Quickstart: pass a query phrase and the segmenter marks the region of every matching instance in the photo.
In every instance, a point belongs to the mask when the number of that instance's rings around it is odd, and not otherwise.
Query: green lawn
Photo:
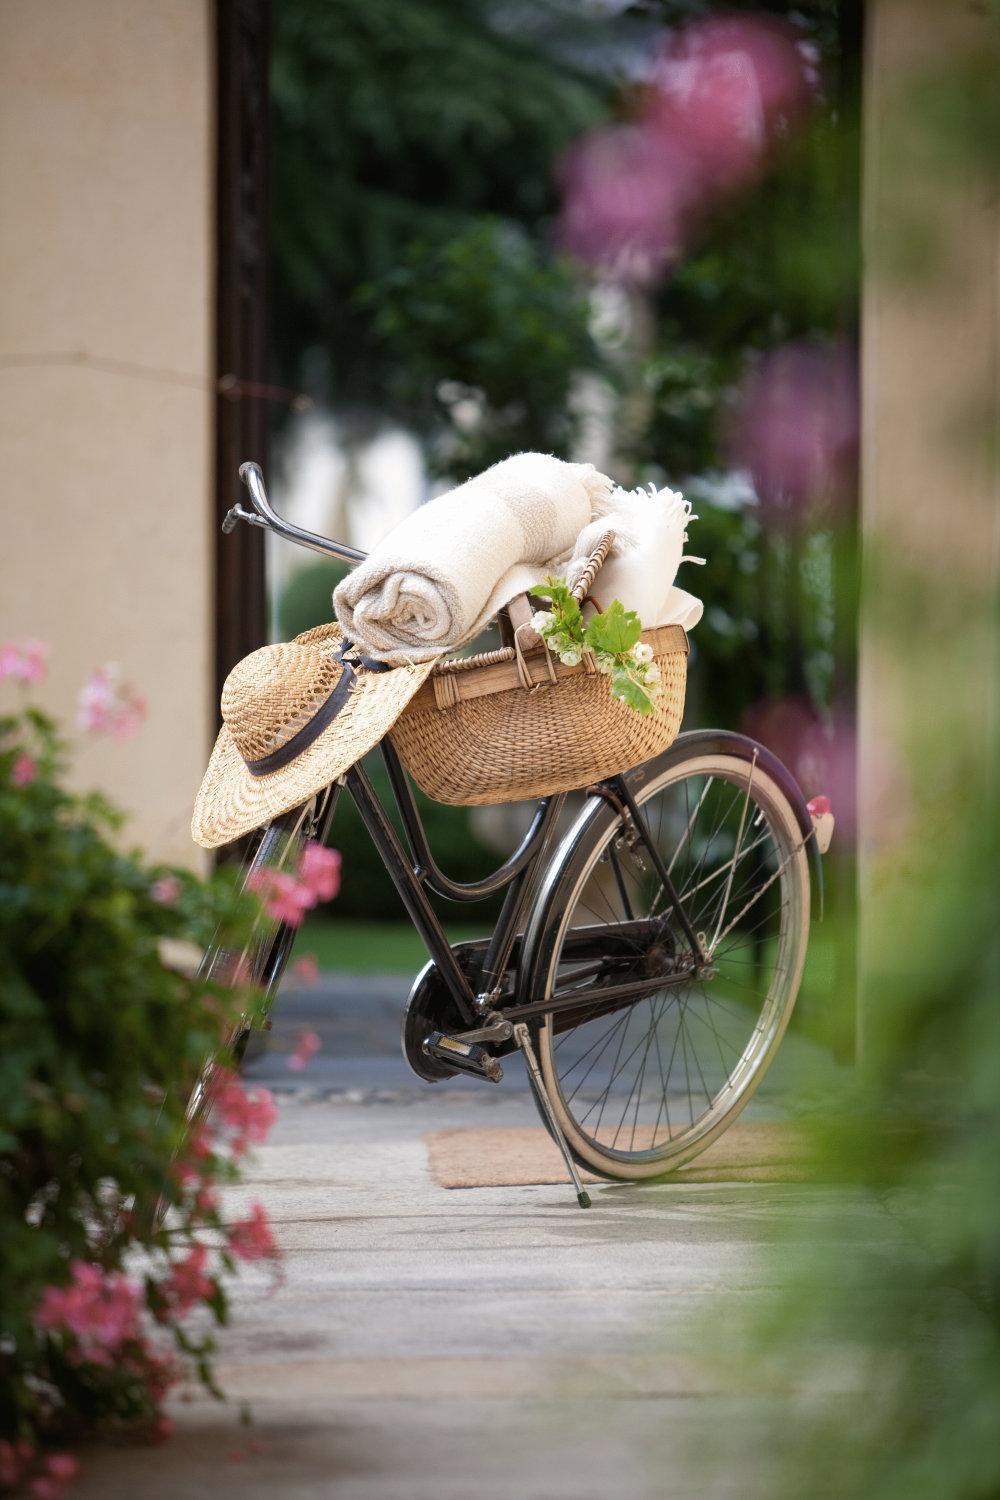
[[[294,956],[311,953],[317,958],[320,969],[352,973],[416,973],[427,960],[427,954],[419,937],[408,923],[365,922],[361,920],[321,917],[306,921],[295,945]],[[486,928],[463,925],[450,925],[447,930],[451,942],[486,935]]]

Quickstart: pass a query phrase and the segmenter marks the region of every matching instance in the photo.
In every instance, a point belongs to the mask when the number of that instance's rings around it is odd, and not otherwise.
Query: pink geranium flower
[[[730,192],[750,182],[759,172],[772,145],[805,117],[814,101],[820,80],[801,33],[776,16],[714,16],[680,28],[673,36],[657,68],[654,89],[643,117],[647,126],[681,150],[691,164],[702,197]]]
[[[168,874],[156,880],[150,888],[150,896],[153,901],[163,905],[172,906],[176,903],[181,891],[181,883],[176,876]]]
[[[35,778],[37,774],[37,763],[27,752],[21,752],[15,758],[11,771],[11,781],[14,786],[24,787],[30,784]]]
[[[298,873],[300,882],[312,895],[315,902],[328,901],[337,896],[340,887],[341,857],[340,852],[325,847],[314,841],[306,843],[300,858]]]
[[[79,694],[77,720],[80,727],[90,733],[109,736],[120,741],[130,738],[139,730],[147,715],[147,703],[143,696],[131,686],[121,681],[117,664],[110,663],[96,670],[84,685]]]
[[[260,1204],[254,1204],[249,1217],[233,1224],[229,1230],[229,1249],[237,1258],[249,1261],[278,1257],[279,1251],[264,1210]]]
[[[319,968],[318,961],[315,955],[311,953],[302,955],[293,962],[292,973],[299,982],[305,985],[312,986],[319,980]]]
[[[15,1442],[0,1439],[0,1487],[14,1488],[22,1476],[24,1469],[34,1456],[34,1449],[26,1440],[21,1439]]]
[[[295,927],[300,926],[307,911],[315,905],[315,898],[310,888],[304,885],[292,874],[264,867],[252,872],[247,884],[249,889],[255,892],[261,897],[266,913],[274,920]]]
[[[95,1364],[110,1365],[122,1346],[137,1336],[140,1305],[140,1295],[137,1286],[123,1274],[103,1271],[99,1266],[77,1260],[71,1264],[72,1280],[68,1286],[51,1286],[45,1289],[34,1313],[34,1323],[40,1328],[55,1331],[65,1331],[74,1337],[79,1358]]]
[[[749,470],[765,515],[772,521],[798,524],[804,505],[813,500],[835,505],[852,492],[859,434],[858,393],[854,359],[847,349],[830,349],[802,340],[767,352],[750,368],[742,386],[731,430],[731,455],[736,463]]]
[[[182,1317],[195,1303],[209,1299],[215,1293],[215,1282],[204,1273],[209,1251],[204,1245],[197,1244],[192,1246],[187,1255],[173,1264],[170,1274],[161,1285],[161,1290],[171,1308]]]
[[[216,1088],[213,1101],[216,1117],[224,1127],[232,1133],[231,1148],[235,1155],[242,1155],[251,1144],[259,1144],[265,1141],[279,1115],[270,1091],[261,1087],[248,1093],[234,1074],[230,1073],[223,1076]]]
[[[0,642],[0,680],[7,678],[28,683],[37,683],[44,679],[49,649],[45,643],[31,638],[17,642]]]
[[[301,1033],[295,1049],[289,1056],[287,1062],[288,1068],[296,1072],[304,1069],[315,1054],[321,1049],[322,1043],[318,1034],[312,1030],[306,1030]]]

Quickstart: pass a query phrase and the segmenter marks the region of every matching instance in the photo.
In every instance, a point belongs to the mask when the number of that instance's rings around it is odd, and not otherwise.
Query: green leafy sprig
[[[563,578],[547,577],[544,583],[533,588],[534,595],[549,600],[551,609],[534,613],[531,623],[548,647],[565,665],[579,665],[585,652],[592,653],[597,669],[611,677],[610,693],[641,715],[649,715],[662,689],[659,668],[654,660],[652,648],[641,640],[642,624],[636,612],[627,609],[616,599],[607,609],[584,622],[581,606]]]

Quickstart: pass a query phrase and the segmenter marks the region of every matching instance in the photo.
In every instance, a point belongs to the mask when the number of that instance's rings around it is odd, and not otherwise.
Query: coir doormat
[[[439,1186],[452,1189],[463,1188],[558,1184],[567,1180],[561,1155],[544,1128],[540,1127],[452,1128],[425,1133],[431,1176]],[[766,1183],[803,1181],[809,1176],[809,1142],[802,1128],[776,1121],[737,1122],[691,1163],[672,1174],[668,1180],[695,1182],[735,1182]],[[638,1130],[630,1149],[643,1149]],[[586,1181],[600,1180],[585,1172]]]

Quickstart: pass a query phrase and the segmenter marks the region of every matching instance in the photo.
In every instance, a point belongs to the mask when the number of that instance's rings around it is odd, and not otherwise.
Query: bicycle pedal
[[[479,1044],[466,1042],[438,1031],[430,1033],[421,1044],[423,1052],[454,1071],[469,1073],[498,1084],[503,1076],[503,1070],[499,1061]]]

